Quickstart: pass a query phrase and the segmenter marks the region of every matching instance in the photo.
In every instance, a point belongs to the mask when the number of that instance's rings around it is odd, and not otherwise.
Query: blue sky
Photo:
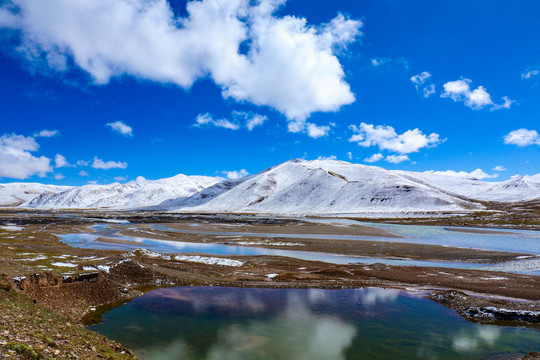
[[[505,180],[512,176],[539,173],[540,119],[540,4],[536,1],[400,1],[228,0],[179,1],[137,0],[105,0],[93,2],[66,0],[0,0],[0,182],[27,181],[74,185],[130,181],[139,176],[155,179],[179,174],[232,177],[258,171],[293,158],[329,158],[413,171],[463,171],[488,180]]]

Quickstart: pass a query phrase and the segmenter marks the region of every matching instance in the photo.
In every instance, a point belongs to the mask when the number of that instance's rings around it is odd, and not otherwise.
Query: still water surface
[[[450,310],[420,296],[395,290],[379,289],[355,289],[333,290],[307,289],[256,289],[201,287],[184,287],[155,290],[105,314],[102,323],[92,326],[92,329],[124,344],[133,350],[139,358],[163,360],[176,359],[196,360],[269,359],[321,360],[358,359],[494,359],[503,354],[522,354],[532,351],[540,351],[540,331],[518,328],[499,327],[469,323]]]

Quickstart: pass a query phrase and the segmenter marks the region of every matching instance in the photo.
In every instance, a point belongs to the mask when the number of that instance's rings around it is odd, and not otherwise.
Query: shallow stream
[[[530,256],[498,264],[481,264],[477,263],[387,259],[372,257],[355,257],[316,252],[262,248],[264,247],[170,241],[120,235],[121,230],[110,228],[110,224],[102,224],[94,226],[95,233],[60,235],[63,241],[72,246],[86,248],[132,250],[136,248],[144,248],[163,253],[201,253],[215,255],[274,255],[291,257],[306,260],[321,261],[338,264],[359,263],[367,264],[378,263],[406,266],[422,266],[488,270],[540,275],[540,236],[537,232],[513,230],[509,231],[501,230],[501,234],[478,234],[450,231],[438,226],[399,225],[366,223],[343,219],[301,219],[305,221],[332,223],[338,225],[356,224],[376,227],[391,231],[405,237],[397,238],[354,236],[315,235],[297,234],[247,233],[236,231],[220,231],[216,232],[198,231],[195,225],[193,230],[176,230],[164,225],[152,225],[155,230],[229,237],[239,241],[243,236],[255,236],[292,239],[297,238],[336,238],[362,241],[362,240],[427,244],[499,251],[507,251],[531,254]],[[96,241],[99,237],[105,237],[132,242],[133,244]],[[126,229],[130,228],[129,224],[121,226]]]

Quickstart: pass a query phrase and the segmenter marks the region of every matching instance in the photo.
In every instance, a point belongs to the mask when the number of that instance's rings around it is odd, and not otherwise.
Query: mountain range
[[[501,182],[487,182],[462,174],[450,172],[415,172],[396,170],[332,160],[318,160],[310,161],[294,159],[270,168],[251,176],[230,180],[215,177],[179,175],[161,180],[136,180],[124,184],[114,183],[107,185],[86,185],[78,187],[55,186],[30,183],[18,183],[0,184],[0,206],[48,209],[131,209],[205,213],[209,212],[226,213],[295,214],[340,214],[463,211],[482,210],[486,201],[508,203],[540,199],[540,175],[517,177]]]

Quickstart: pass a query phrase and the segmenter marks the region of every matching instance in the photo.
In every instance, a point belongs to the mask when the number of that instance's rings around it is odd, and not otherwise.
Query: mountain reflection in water
[[[420,296],[395,290],[371,289],[322,290],[318,289],[256,289],[201,287],[158,289],[106,314],[103,322],[90,328],[130,347],[142,359],[187,359],[191,360],[230,359],[403,359],[480,359],[493,355],[513,353],[518,354],[540,349],[540,332],[534,330],[491,326],[468,323],[453,312]]]

